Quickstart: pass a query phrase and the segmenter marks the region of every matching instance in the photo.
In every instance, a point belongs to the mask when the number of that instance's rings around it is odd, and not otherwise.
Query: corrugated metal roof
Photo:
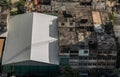
[[[9,26],[8,36],[6,40],[5,51],[3,55],[3,64],[7,64],[12,63],[30,60],[46,63],[55,64],[59,64],[57,56],[58,50],[58,38],[56,32],[57,34],[57,17],[55,16],[48,15],[40,13],[30,13],[28,14],[23,14],[11,17],[10,19]]]

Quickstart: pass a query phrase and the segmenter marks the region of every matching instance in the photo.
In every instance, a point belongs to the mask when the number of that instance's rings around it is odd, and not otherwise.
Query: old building
[[[85,72],[86,74],[84,75],[88,75],[90,72],[94,72],[97,73],[97,71],[101,71],[102,72],[107,70],[107,72],[109,72],[114,69],[115,69],[116,63],[117,49],[115,39],[113,33],[110,34],[106,33],[105,28],[105,26],[108,22],[108,15],[106,12],[102,13],[101,10],[102,9],[94,10],[91,5],[90,7],[86,2],[86,5],[81,4],[81,5],[70,6],[73,8],[70,11],[67,7],[66,5],[66,10],[60,10],[58,14],[58,20],[59,38],[59,44],[60,48],[59,52],[60,58],[60,63],[63,67],[65,65],[69,65],[73,68],[76,69],[80,69],[81,72]]]

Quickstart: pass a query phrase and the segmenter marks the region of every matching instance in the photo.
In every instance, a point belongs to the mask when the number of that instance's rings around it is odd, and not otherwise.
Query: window
[[[88,63],[88,65],[92,65],[92,63]]]
[[[100,57],[99,55],[98,60],[100,60],[105,57]]]
[[[87,66],[87,63],[79,63],[80,66]]]
[[[75,31],[75,28],[69,28],[69,31]]]
[[[71,31],[73,31],[73,28],[68,29]]]
[[[89,57],[89,60],[93,59],[91,58],[93,57]]]
[[[86,60],[89,58],[85,57],[83,58]]]
[[[101,64],[105,66],[106,64],[105,63]]]
[[[83,63],[85,67],[86,65],[87,67],[87,63]]]
[[[71,23],[70,21],[70,25],[73,25],[72,21]]]
[[[60,58],[60,65],[65,65],[69,64],[69,59],[67,58]]]
[[[86,54],[89,52],[86,50],[83,52]]]
[[[63,53],[68,53],[70,52],[66,49],[61,49],[60,52]]]
[[[97,64],[95,63],[91,64],[94,66]]]
[[[84,59],[82,58],[84,57],[79,57],[80,60]]]
[[[116,63],[111,63],[112,66],[116,65],[114,64]]]
[[[79,66],[79,63],[73,62],[75,63],[71,62],[73,63],[70,63],[70,65],[75,66]]]
[[[99,65],[101,65],[101,63],[96,64]]]
[[[112,60],[115,60],[117,58],[114,56],[113,55]]]
[[[61,25],[65,25],[65,23],[61,23]]]
[[[74,50],[70,51],[70,53],[78,53],[78,51],[77,50]]]
[[[86,23],[88,22],[88,19],[81,19],[80,23],[83,23],[81,24]]]
[[[93,60],[96,60],[96,57],[93,57]]]
[[[70,59],[78,59],[78,56],[72,55],[70,55]]]
[[[108,66],[110,66],[110,62],[109,64],[107,63]]]

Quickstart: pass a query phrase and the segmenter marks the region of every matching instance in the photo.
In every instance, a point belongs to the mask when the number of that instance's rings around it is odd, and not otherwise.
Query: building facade
[[[60,65],[62,66],[69,65],[74,69],[78,69],[82,72],[88,73],[86,75],[90,74],[90,72],[94,72],[97,74],[99,71],[103,73],[107,73],[105,71],[109,72],[109,73],[114,69],[116,68],[116,62],[117,50],[115,38],[113,32],[109,33],[108,33],[106,29],[106,25],[109,25],[110,21],[108,23],[108,15],[105,11],[104,14],[102,9],[94,10],[90,4],[89,6],[86,2],[86,4],[77,5],[70,10],[66,8],[66,10],[60,10],[58,14],[58,20],[59,38],[59,44],[60,48],[59,52],[60,58]],[[95,76],[94,73],[93,76]]]

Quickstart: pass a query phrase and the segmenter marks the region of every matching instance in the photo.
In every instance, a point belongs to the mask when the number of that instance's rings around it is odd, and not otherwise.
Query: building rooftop
[[[77,40],[77,37],[75,36],[77,36],[75,32],[69,30],[69,28],[59,28],[59,33],[60,37],[59,35],[60,43],[59,41],[60,45],[65,45],[76,44]]]
[[[92,11],[93,23],[96,24],[102,24],[101,17],[100,18],[100,13],[97,11]]]
[[[28,60],[40,62],[45,63],[54,64],[58,65],[59,64],[58,59],[57,53],[58,51],[58,45],[57,28],[57,20],[56,22],[57,17],[55,16],[48,15],[40,13],[31,13],[27,14],[23,14],[10,17],[9,27],[8,36],[6,40],[5,48],[4,50],[2,63],[4,64],[15,63],[24,61],[28,61]]]
[[[98,49],[108,49],[106,50],[116,49],[116,46],[115,39],[111,36],[105,33],[101,35],[102,34],[99,35],[98,33],[97,36]]]

